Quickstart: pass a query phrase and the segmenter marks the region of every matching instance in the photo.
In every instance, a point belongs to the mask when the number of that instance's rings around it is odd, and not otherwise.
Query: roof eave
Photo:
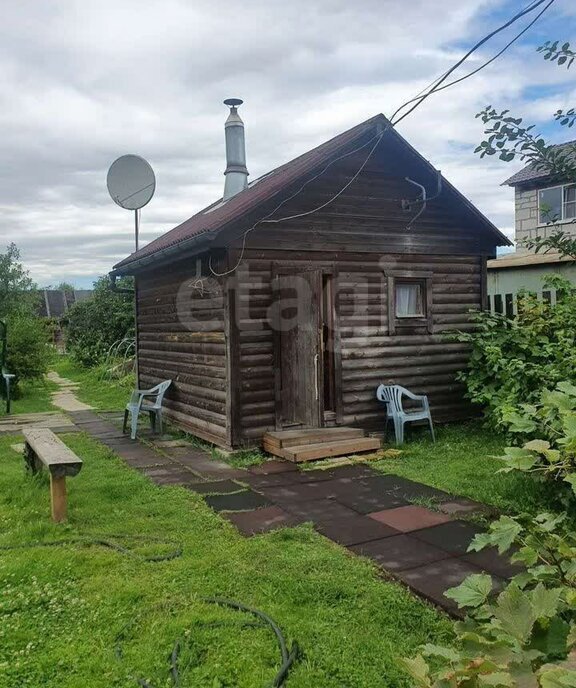
[[[161,263],[170,261],[177,252],[181,258],[190,256],[207,249],[215,237],[218,231],[210,231],[190,237],[190,238],[158,250],[151,254],[143,256],[127,263],[123,261],[115,266],[109,274],[114,277],[129,275],[133,275],[153,265],[156,266]]]

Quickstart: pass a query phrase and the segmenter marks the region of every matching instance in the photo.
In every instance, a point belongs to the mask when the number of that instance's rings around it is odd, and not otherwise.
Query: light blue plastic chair
[[[389,421],[392,420],[394,426],[396,446],[404,443],[404,423],[424,420],[428,421],[433,441],[435,442],[435,436],[427,395],[416,395],[403,387],[398,385],[387,386],[382,384],[377,388],[376,395],[378,400],[386,404],[387,408],[387,412],[385,430],[386,435]],[[415,401],[421,402],[421,406],[404,410],[402,402],[403,396]]]
[[[171,384],[172,380],[167,380],[148,390],[134,390],[130,400],[126,406],[124,414],[123,431],[124,434],[127,428],[128,416],[131,415],[131,440],[136,439],[138,418],[140,413],[149,413],[152,432],[162,434],[162,404],[165,393]]]

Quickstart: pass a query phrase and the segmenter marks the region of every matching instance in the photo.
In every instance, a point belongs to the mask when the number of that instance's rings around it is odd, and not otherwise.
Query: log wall
[[[226,305],[219,282],[213,278],[198,278],[194,260],[153,272],[143,274],[138,277],[138,338],[140,387],[150,387],[165,379],[174,380],[165,397],[166,414],[184,428],[205,439],[220,444],[228,444],[227,402],[228,376],[227,366]]]
[[[466,365],[469,350],[466,344],[446,341],[444,333],[454,329],[470,330],[469,311],[481,307],[482,275],[483,258],[475,256],[448,255],[444,256],[410,255],[362,256],[353,253],[341,254],[336,258],[293,252],[280,254],[253,250],[244,254],[242,277],[237,288],[237,301],[239,348],[239,404],[237,440],[242,443],[257,442],[267,430],[274,429],[276,420],[273,355],[274,337],[269,317],[273,296],[271,283],[275,264],[291,264],[296,272],[313,267],[333,269],[336,275],[336,324],[340,337],[340,346],[337,352],[337,394],[341,395],[339,424],[360,426],[369,429],[378,428],[383,418],[382,408],[374,398],[377,384],[402,384],[417,393],[428,393],[435,420],[453,420],[471,415],[471,409],[463,400],[463,386],[455,380],[456,373]],[[432,333],[418,327],[390,336],[388,322],[388,294],[387,273],[396,269],[432,272]]]

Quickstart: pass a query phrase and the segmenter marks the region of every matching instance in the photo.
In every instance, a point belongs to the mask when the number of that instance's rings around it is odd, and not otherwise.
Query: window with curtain
[[[425,316],[424,309],[424,303],[423,284],[420,282],[396,280],[395,289],[396,317],[400,318],[421,317]]]

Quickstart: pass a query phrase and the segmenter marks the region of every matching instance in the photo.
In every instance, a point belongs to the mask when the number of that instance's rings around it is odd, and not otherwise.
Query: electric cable
[[[515,14],[512,18],[492,31],[475,44],[471,49],[440,77],[434,80],[426,92],[411,99],[402,104],[392,115],[383,130],[359,148],[331,161],[316,175],[303,184],[299,190],[284,200],[272,211],[256,222],[247,230],[243,233],[241,251],[238,259],[233,267],[223,272],[215,272],[212,263],[212,256],[210,256],[208,266],[212,274],[218,277],[226,276],[236,271],[240,264],[245,253],[247,236],[261,223],[277,223],[311,215],[331,204],[357,179],[375,151],[386,132],[408,116],[433,94],[463,81],[471,77],[492,63],[533,26],[556,0],[536,0]],[[314,209],[283,218],[275,219],[270,219],[283,205],[301,193],[307,185],[325,173],[329,167],[339,160],[350,155],[367,146],[376,137],[376,142],[356,173],[342,188],[327,201]],[[447,84],[442,85],[451,74],[455,71],[478,49],[496,35],[500,33],[520,19],[547,2],[542,11],[500,51],[485,63],[471,72]],[[423,196],[411,202],[421,202],[422,206],[406,227],[410,228],[426,209],[427,202],[436,198],[439,194],[427,199]],[[413,102],[415,104],[406,112],[396,119],[397,115],[408,105]]]
[[[404,103],[395,113],[396,114],[413,102],[417,101],[427,89],[431,89],[430,95],[440,92],[465,80],[475,75],[491,64],[505,52],[530,29],[556,0],[549,0],[547,5],[542,9],[530,23],[491,58],[477,68],[463,76],[439,87],[440,80],[449,72],[445,73],[419,92],[416,96]]]
[[[493,37],[507,28],[524,16],[546,2],[551,4],[556,0],[538,0],[519,12],[506,22],[488,34],[474,45],[471,49],[446,72],[435,85],[435,86],[426,93],[418,98],[418,102],[413,105],[407,112],[397,119],[395,119],[396,115],[403,109],[405,105],[400,106],[389,119],[394,127],[424,102],[429,96],[438,91],[441,84],[479,48],[487,42]]]
[[[335,163],[366,148],[373,140],[378,139],[363,164],[362,169],[364,168],[384,134],[386,129],[382,132],[376,134],[363,144],[349,152],[337,157],[332,160],[318,173],[309,179],[295,192],[280,203],[269,213],[257,221],[247,230],[243,234],[243,239],[240,257],[233,268],[223,272],[216,272],[212,265],[212,256],[209,257],[208,266],[212,274],[218,277],[222,277],[232,273],[237,269],[245,253],[246,241],[246,236],[260,224],[266,221],[284,205],[298,195],[312,182],[321,176]],[[358,177],[359,172],[354,176]],[[350,184],[348,182],[346,189]],[[343,188],[338,195],[344,190]]]

